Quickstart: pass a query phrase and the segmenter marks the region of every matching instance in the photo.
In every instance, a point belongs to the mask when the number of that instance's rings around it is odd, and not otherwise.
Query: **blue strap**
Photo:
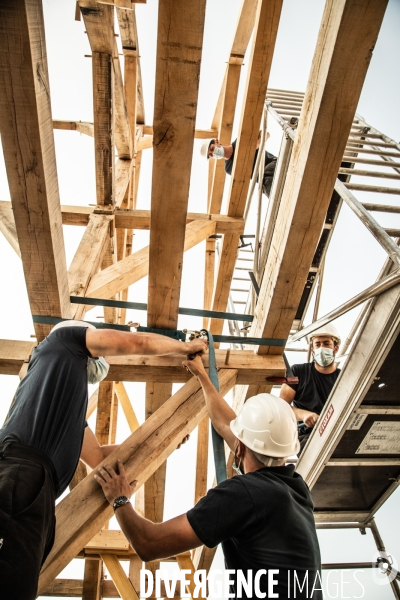
[[[211,425],[212,439],[216,476],[217,484],[219,484],[227,479],[224,443],[223,438],[218,434],[213,425]],[[219,386],[218,373],[216,363],[214,344],[213,336],[208,330],[202,330],[207,334],[209,345],[209,376],[211,381],[218,392],[219,392]]]

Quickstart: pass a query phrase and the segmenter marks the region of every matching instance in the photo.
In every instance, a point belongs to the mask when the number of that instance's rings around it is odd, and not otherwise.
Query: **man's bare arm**
[[[81,458],[83,462],[93,469],[98,465],[119,446],[117,444],[100,446],[96,437],[92,430],[88,426],[85,429],[81,453]]]
[[[207,410],[213,425],[216,430],[227,443],[231,450],[234,451],[237,439],[230,429],[230,422],[236,418],[236,414],[228,404],[223,397],[215,388],[210,379],[199,356],[191,360],[184,361],[183,364],[192,374],[198,377],[202,387],[206,403]]]
[[[292,408],[296,417],[297,421],[304,422],[307,426],[312,427],[317,422],[318,416],[316,413],[292,406]],[[291,404],[295,397],[296,392],[291,387],[286,384],[283,384],[281,389],[280,396],[282,399]]]
[[[99,329],[97,330],[87,329],[86,334],[86,344],[87,348],[93,357],[102,356],[139,355],[157,355],[159,356],[173,354],[185,355],[198,353],[202,354],[207,351],[207,343],[201,339],[196,339],[190,342],[182,342],[166,336],[152,333],[136,332],[126,332],[109,329]]]
[[[131,545],[143,561],[148,561],[170,557],[201,545],[202,543],[193,530],[185,514],[161,523],[154,523],[140,516],[129,503],[116,510],[115,514],[123,532]],[[111,505],[117,497],[122,496],[130,497],[136,486],[136,482],[129,485],[122,462],[118,462],[118,475],[109,465],[104,465],[94,476],[96,480],[101,486],[105,496]]]

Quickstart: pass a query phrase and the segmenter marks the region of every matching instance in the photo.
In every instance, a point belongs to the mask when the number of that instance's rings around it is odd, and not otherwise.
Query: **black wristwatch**
[[[125,504],[130,503],[130,499],[128,497],[124,496],[120,496],[115,499],[113,503],[113,507],[114,511],[118,508],[125,505]]]

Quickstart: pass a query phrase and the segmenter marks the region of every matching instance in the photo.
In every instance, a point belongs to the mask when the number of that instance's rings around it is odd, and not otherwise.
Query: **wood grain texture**
[[[256,17],[254,38],[252,44],[250,63],[246,85],[245,96],[239,127],[239,131],[230,185],[228,212],[228,216],[243,217],[258,135],[275,45],[282,6],[282,0],[260,0],[258,7]],[[220,256],[219,268],[214,293],[213,310],[225,310],[227,305],[228,297],[235,264],[239,239],[237,235],[225,235]],[[213,319],[210,326],[213,333],[221,333],[223,323]]]
[[[97,297],[110,298],[120,291],[128,287],[148,274],[149,266],[149,247],[147,246],[122,260],[114,264],[93,276],[87,290],[87,296],[92,297]],[[215,233],[215,222],[201,220],[190,223],[187,228],[184,249],[188,250],[194,246]]]
[[[157,468],[162,464],[175,448],[184,435],[191,432],[206,414],[204,397],[197,379],[192,378],[151,417],[107,458],[107,463],[114,466],[118,458],[123,462],[129,479],[137,479],[139,488]],[[55,544],[42,569],[38,589],[39,594],[48,587],[57,575],[92,537],[99,531],[103,524],[112,515],[112,508],[105,499],[102,490],[91,474],[56,506],[57,523]],[[235,383],[236,372],[222,369],[219,374],[221,394],[227,393]]]
[[[40,0],[14,1],[1,2],[0,11],[0,51],[3,57],[0,68],[0,129],[7,174],[31,311],[35,314],[70,317],[70,310],[65,253],[62,226],[51,111],[50,92],[42,6]],[[35,330],[40,341],[50,330],[48,326],[36,325]]]
[[[338,3],[329,0],[325,8],[290,163],[265,270],[269,277],[264,277],[250,335],[265,337],[284,337],[288,335],[302,294],[309,269],[323,225],[335,181],[344,152],[364,80],[383,18],[387,2],[373,0],[360,3],[350,0],[344,0]],[[263,346],[258,353],[275,353],[283,351]]]
[[[154,136],[149,267],[148,322],[155,327],[175,327],[177,321],[185,237],[186,218],[193,148],[205,11],[205,0],[167,0],[159,5],[154,119]]]

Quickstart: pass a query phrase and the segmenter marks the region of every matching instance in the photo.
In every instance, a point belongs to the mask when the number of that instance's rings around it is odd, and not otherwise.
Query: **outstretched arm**
[[[318,415],[313,412],[293,406],[292,407],[296,418],[298,422],[303,422],[309,427],[313,427],[318,419]],[[291,404],[294,399],[296,394],[295,390],[286,384],[283,384],[280,393],[280,397],[288,403]]]
[[[129,502],[116,510],[115,514],[123,532],[131,545],[143,561],[148,561],[170,557],[201,545],[202,543],[193,530],[185,514],[161,523],[154,523],[138,515]],[[94,476],[96,480],[101,486],[108,502],[112,505],[115,499],[120,496],[130,497],[134,492],[136,485],[136,481],[129,485],[122,462],[118,461],[118,474],[108,465],[104,465]]]
[[[159,356],[173,354],[185,355],[198,353],[203,355],[207,350],[207,342],[202,339],[195,339],[190,342],[182,342],[166,336],[152,333],[136,332],[126,332],[109,329],[98,329],[98,330],[86,329],[86,344],[87,348],[93,357],[101,356],[140,355],[157,355]]]
[[[236,418],[236,414],[228,404],[223,397],[215,388],[210,379],[199,356],[197,356],[192,360],[187,360],[182,363],[190,372],[198,378],[201,384],[205,398],[207,410],[215,430],[223,437],[232,451],[234,451],[237,439],[231,430],[229,425],[232,420]]]
[[[96,437],[92,430],[88,426],[85,429],[80,458],[84,461],[83,462],[93,469],[98,465],[119,446],[117,444],[100,446]]]

